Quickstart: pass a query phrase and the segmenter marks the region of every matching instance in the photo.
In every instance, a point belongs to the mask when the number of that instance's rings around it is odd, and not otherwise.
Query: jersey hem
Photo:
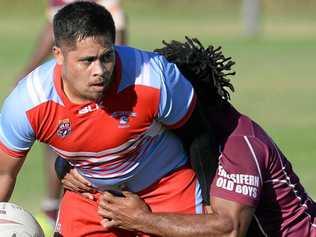
[[[9,156],[13,158],[24,158],[27,152],[19,152],[13,151],[9,149],[4,145],[0,142],[0,150],[7,154]]]

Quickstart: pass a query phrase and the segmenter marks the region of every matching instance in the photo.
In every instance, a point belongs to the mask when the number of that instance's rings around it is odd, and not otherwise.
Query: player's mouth
[[[93,88],[95,90],[99,91],[103,91],[105,86],[104,82],[98,82],[96,83],[91,83],[89,86]]]

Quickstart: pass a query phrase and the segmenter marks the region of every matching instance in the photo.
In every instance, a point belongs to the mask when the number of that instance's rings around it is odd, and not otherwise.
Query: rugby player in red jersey
[[[93,200],[89,200],[74,192],[67,190],[64,194],[61,201],[56,231],[65,237],[89,236],[93,237],[118,236],[134,236],[138,233],[113,228],[107,229],[101,225],[102,218],[97,213],[99,196],[106,190],[116,191],[127,190],[137,193],[146,201],[154,212],[202,213],[202,199],[200,186],[195,174],[188,164],[188,157],[180,140],[170,130],[180,133],[189,125],[192,118],[200,120],[199,127],[185,133],[189,145],[191,136],[206,132],[203,123],[195,109],[198,105],[192,84],[182,75],[176,65],[167,61],[165,57],[157,53],[149,52],[125,46],[115,46],[115,26],[111,15],[103,6],[87,1],[78,1],[65,6],[53,17],[55,46],[53,47],[54,59],[40,66],[23,78],[5,100],[1,110],[0,129],[0,201],[8,201],[14,188],[17,175],[25,159],[35,140],[48,144],[53,150],[69,162],[83,176],[89,181],[96,192]]]
[[[77,0],[48,0],[47,16],[47,20],[43,28],[38,37],[38,41],[30,59],[25,67],[21,76],[23,77],[33,70],[51,56],[52,50],[54,44],[53,31],[53,18],[57,11],[67,4]],[[48,218],[49,222],[54,225],[57,217],[61,187],[60,183],[55,174],[54,165],[54,160],[57,155],[54,151],[47,146],[45,146],[44,155],[45,172],[47,176],[46,198],[42,201],[42,210]],[[120,0],[93,0],[103,6],[110,12],[113,18],[116,29],[116,36],[115,43],[121,45],[127,43],[127,29],[126,18],[120,4]]]

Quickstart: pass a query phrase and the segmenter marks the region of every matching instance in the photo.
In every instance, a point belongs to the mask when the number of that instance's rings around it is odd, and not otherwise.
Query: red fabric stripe
[[[20,224],[21,226],[21,223],[9,220],[5,219],[0,219],[0,224]]]
[[[167,128],[171,129],[175,129],[180,127],[186,123],[189,119],[191,116],[196,105],[197,98],[196,100],[196,96],[195,93],[191,103],[190,107],[186,115],[179,121],[175,124],[171,125],[168,125]]]
[[[27,152],[28,151],[24,151],[20,152],[22,151],[19,152],[8,149],[4,144],[0,142],[0,148],[3,152],[12,157],[17,158],[22,158],[26,156]]]

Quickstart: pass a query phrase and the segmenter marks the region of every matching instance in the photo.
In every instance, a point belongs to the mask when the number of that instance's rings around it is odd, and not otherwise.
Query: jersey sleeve
[[[1,110],[0,121],[0,149],[4,152],[10,156],[18,158],[25,156],[31,147],[35,139],[33,130],[29,122],[26,114],[25,105],[28,104],[28,99],[18,86],[6,99]]]
[[[259,201],[263,183],[263,178],[265,171],[264,161],[267,153],[263,144],[258,139],[245,136],[235,136],[228,139],[225,144],[224,148],[220,155],[218,169],[211,185],[211,198],[214,196],[228,200],[255,207],[257,206]]]
[[[196,96],[193,88],[191,84],[181,73],[175,64],[168,62],[165,58],[161,56],[160,60],[162,71],[162,82],[160,90],[160,100],[158,113],[157,120],[163,124],[170,128],[175,128],[179,127],[187,121],[191,114],[195,106],[196,100]]]

